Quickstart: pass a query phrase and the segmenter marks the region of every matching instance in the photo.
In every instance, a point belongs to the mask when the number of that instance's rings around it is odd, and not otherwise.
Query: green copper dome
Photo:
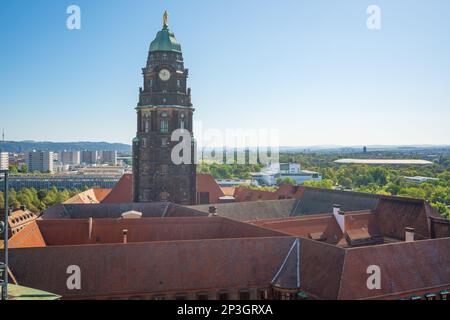
[[[173,33],[169,31],[168,27],[164,26],[162,30],[157,33],[155,40],[153,40],[150,46],[150,52],[160,51],[164,51],[175,52],[181,53],[181,46],[177,41]]]

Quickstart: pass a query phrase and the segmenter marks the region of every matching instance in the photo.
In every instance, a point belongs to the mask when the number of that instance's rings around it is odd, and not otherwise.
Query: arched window
[[[149,112],[143,112],[141,118],[141,125],[140,130],[146,133],[148,133],[150,132],[150,128],[151,124],[150,123],[151,113]]]
[[[185,115],[183,112],[180,116],[180,127],[181,129],[185,129],[186,127],[186,122]]]
[[[161,120],[160,131],[163,133],[168,133],[169,129],[168,124],[168,116],[166,112],[162,112],[161,115]]]

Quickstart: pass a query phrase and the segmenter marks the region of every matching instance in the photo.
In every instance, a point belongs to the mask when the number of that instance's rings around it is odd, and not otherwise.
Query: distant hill
[[[66,150],[71,151],[79,151],[83,150],[96,151],[117,151],[123,153],[131,153],[131,146],[126,144],[117,143],[97,142],[49,142],[27,141],[6,141],[4,142],[0,141],[0,151],[7,152],[25,152],[34,150],[51,151],[57,152]]]

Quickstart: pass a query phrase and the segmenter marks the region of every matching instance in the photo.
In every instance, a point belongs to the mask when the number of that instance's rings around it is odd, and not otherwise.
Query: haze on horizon
[[[82,12],[82,30],[68,30],[65,25],[68,2],[18,0],[2,4],[0,15],[0,130],[5,129],[5,140],[66,141],[100,141],[130,143],[135,134],[135,108],[138,97],[138,89],[142,84],[141,69],[145,64],[150,43],[161,28],[161,15],[166,8],[170,13],[169,26],[182,46],[186,67],[190,69],[189,83],[196,112],[195,119],[202,122],[204,127],[222,130],[234,128],[277,129],[280,133],[280,146],[295,146],[340,145],[345,146],[376,145],[449,145],[450,129],[450,45],[448,41],[450,22],[442,12],[450,12],[450,2],[444,0],[422,1],[350,0],[343,3],[331,3],[325,0],[311,1],[288,0],[261,4],[258,0],[238,1],[155,1],[135,0],[132,6],[125,1],[76,1]],[[366,8],[372,4],[379,5],[382,13],[382,29],[377,31],[368,30]]]

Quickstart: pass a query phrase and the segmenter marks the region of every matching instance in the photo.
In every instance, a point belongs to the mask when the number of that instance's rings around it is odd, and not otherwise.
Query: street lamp
[[[8,188],[9,190],[8,178],[9,170],[0,170],[0,178],[3,174],[4,190],[4,219],[2,228],[4,239],[4,261],[0,263],[0,270],[3,275],[3,279],[0,279],[1,289],[1,294],[2,300],[8,300],[8,234],[9,236],[8,225],[9,207],[8,200]]]

